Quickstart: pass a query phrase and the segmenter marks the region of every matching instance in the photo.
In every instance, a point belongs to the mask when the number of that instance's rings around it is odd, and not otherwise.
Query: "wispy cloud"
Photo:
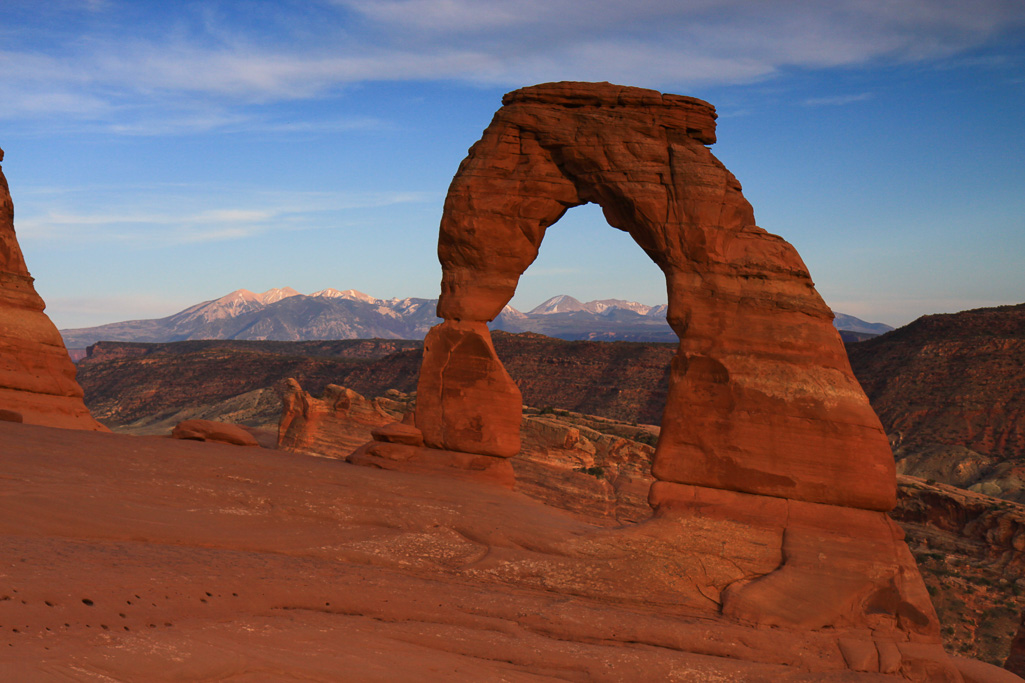
[[[65,246],[86,242],[91,244],[107,242],[135,248],[161,248],[171,245],[192,244],[246,239],[270,232],[333,228],[346,224],[346,212],[439,200],[431,194],[418,192],[384,192],[355,194],[323,192],[269,192],[264,189],[192,187],[181,185],[138,188],[28,188],[23,192],[15,227],[23,243],[42,242]],[[98,207],[119,206],[115,212],[102,207],[92,211],[81,205],[90,202]],[[107,201],[106,195],[131,196],[129,201]],[[223,197],[232,197],[230,204]]]
[[[239,117],[238,108],[274,102],[334,96],[352,83],[444,79],[509,86],[555,79],[608,80],[665,88],[758,81],[790,68],[814,69],[869,64],[879,60],[914,61],[953,56],[1025,27],[1025,5],[1019,2],[980,0],[970,4],[936,0],[792,0],[780,3],[743,0],[592,0],[584,11],[576,0],[342,0],[261,5],[260,23],[250,20],[250,7],[229,1],[212,5],[175,5],[174,12],[94,1],[79,5],[104,21],[42,21],[6,31],[13,38],[0,56],[0,119],[20,119],[48,112],[111,121],[110,131],[126,134],[155,134],[262,124],[258,117]],[[163,117],[137,113],[141,101],[166,112]],[[826,99],[808,104],[847,103]]]
[[[869,91],[864,93],[813,98],[808,98],[802,103],[807,106],[841,106],[857,102],[869,100],[874,96]]]

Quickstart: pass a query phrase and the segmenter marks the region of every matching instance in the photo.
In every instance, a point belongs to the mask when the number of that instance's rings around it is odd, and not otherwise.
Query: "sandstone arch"
[[[668,321],[680,338],[653,471],[658,480],[650,497],[655,506],[693,497],[692,486],[874,510],[890,510],[895,500],[894,462],[883,429],[852,373],[828,308],[816,292],[805,265],[790,244],[756,226],[751,205],[743,197],[740,184],[706,147],[715,142],[715,108],[700,100],[611,84],[553,83],[520,89],[503,97],[503,106],[457,170],[445,203],[438,250],[444,273],[438,315],[446,320],[426,337],[415,421],[429,448],[503,458],[519,450],[520,395],[494,351],[486,325],[512,297],[520,274],[535,260],[546,230],[571,207],[590,202],[599,203],[611,227],[626,231],[665,273],[669,302]]]

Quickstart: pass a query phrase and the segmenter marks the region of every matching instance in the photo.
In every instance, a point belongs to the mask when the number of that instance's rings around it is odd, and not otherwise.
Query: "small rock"
[[[390,443],[403,444],[413,446],[423,446],[424,442],[422,432],[415,427],[401,423],[392,423],[372,429],[372,437],[374,441]]]
[[[193,419],[181,422],[172,430],[172,437],[180,439],[216,442],[242,446],[259,446],[258,442],[250,433],[235,425],[207,420]]]
[[[0,409],[0,421],[3,421],[19,423],[23,423],[23,417],[21,413],[13,410],[4,409]]]

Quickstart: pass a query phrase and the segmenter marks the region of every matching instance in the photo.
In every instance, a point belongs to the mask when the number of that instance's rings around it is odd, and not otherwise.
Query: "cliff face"
[[[848,353],[855,373],[867,393],[893,443],[899,471],[1014,500],[1025,502],[1025,306],[1021,305],[972,310],[955,314],[927,316],[880,337],[848,346]]]
[[[45,305],[35,290],[14,230],[14,209],[7,181],[0,168],[0,408],[28,423],[74,429],[103,430],[102,426],[91,417],[82,400],[83,393],[75,378],[76,372],[55,326],[44,313]],[[4,153],[0,149],[0,162]]]

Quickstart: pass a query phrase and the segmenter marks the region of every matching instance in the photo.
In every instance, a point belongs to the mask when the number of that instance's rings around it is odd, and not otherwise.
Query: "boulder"
[[[210,420],[190,419],[179,423],[172,431],[172,437],[178,439],[215,442],[241,446],[259,446],[258,442],[254,436],[239,426]]]
[[[400,423],[391,423],[371,430],[371,434],[374,441],[402,444],[419,447],[424,445],[423,436],[419,429],[411,425]]]

